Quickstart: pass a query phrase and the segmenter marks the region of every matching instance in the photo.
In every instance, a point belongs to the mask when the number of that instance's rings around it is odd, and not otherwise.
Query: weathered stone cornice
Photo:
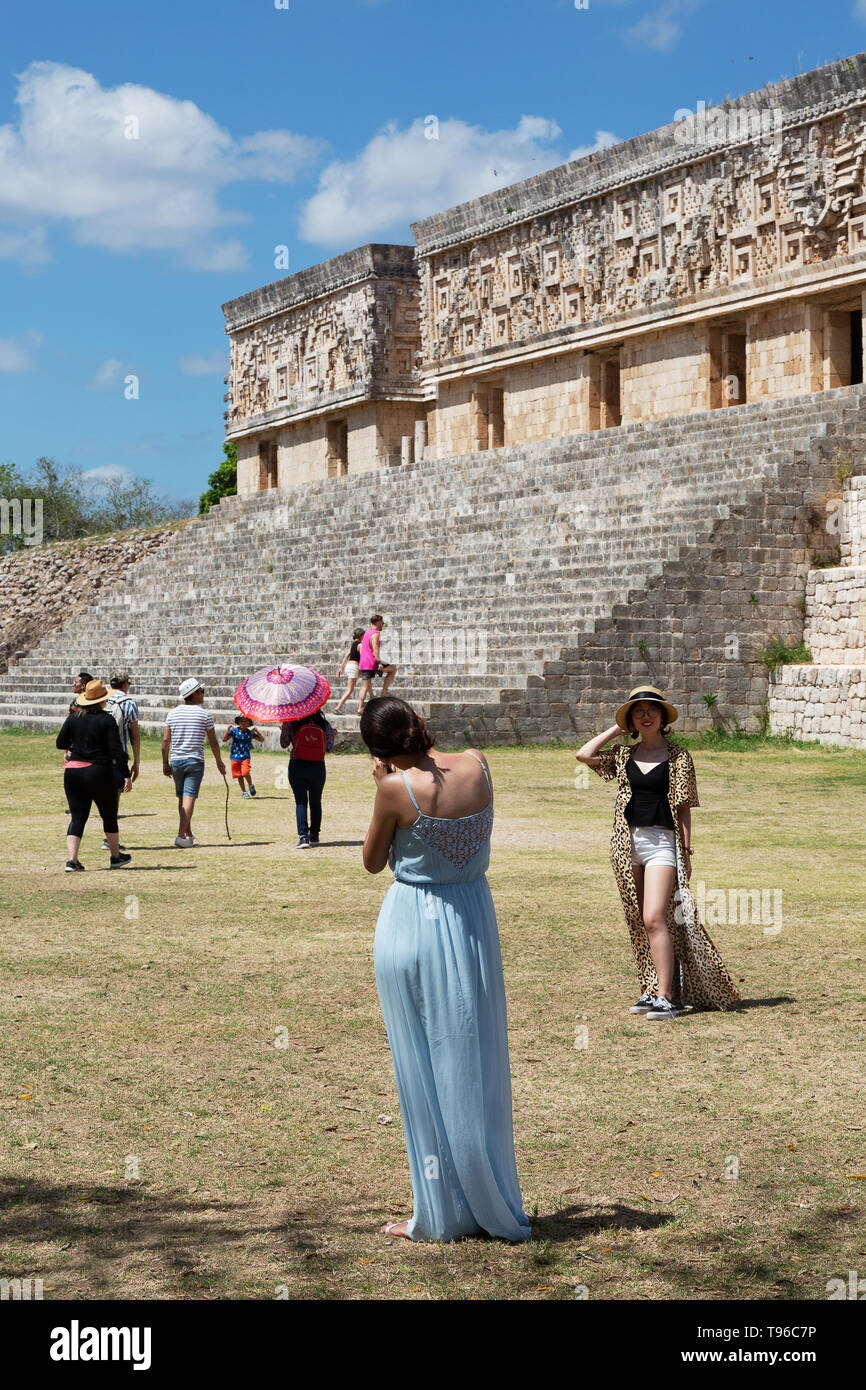
[[[223,305],[222,310],[226,319],[226,331],[232,333],[368,280],[384,278],[407,278],[415,280],[417,276],[414,247],[386,244],[368,244],[265,285]]]
[[[676,134],[681,126],[673,123],[447,210],[411,224],[420,257],[424,257],[614,191],[708,159],[724,151],[755,143],[755,136],[702,142],[696,145],[683,144]],[[866,52],[838,61],[817,70],[746,94],[711,110],[730,112],[781,110],[778,134],[866,103]]]

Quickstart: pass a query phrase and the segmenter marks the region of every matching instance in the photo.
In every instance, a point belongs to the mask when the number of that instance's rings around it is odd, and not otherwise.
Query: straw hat
[[[651,701],[661,705],[667,717],[666,724],[670,724],[676,721],[678,717],[678,711],[673,705],[666,701],[662,694],[657,688],[645,685],[636,687],[631,691],[628,700],[616,710],[615,723],[626,732],[629,732],[626,723],[627,716],[633,705],[642,701]]]
[[[91,680],[86,684],[84,692],[77,697],[76,705],[84,707],[100,704],[108,698],[109,691],[102,680]]]

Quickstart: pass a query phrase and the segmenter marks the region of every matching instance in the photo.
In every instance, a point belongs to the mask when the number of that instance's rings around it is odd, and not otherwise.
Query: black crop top
[[[670,829],[675,829],[668,800],[669,784],[669,760],[658,763],[647,773],[643,773],[632,756],[627,763],[627,775],[632,791],[632,797],[625,809],[625,819],[631,827],[660,826]]]
[[[349,660],[355,662],[359,662],[360,658],[360,650],[359,643],[353,640],[350,645]]]

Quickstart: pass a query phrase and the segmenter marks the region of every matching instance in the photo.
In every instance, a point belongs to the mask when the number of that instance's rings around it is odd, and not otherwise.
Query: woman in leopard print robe
[[[675,830],[677,887],[668,901],[666,920],[675,955],[671,1001],[676,1008],[731,1010],[736,1007],[741,997],[714,944],[699,919],[696,904],[689,888],[679,808],[699,806],[694,763],[688,751],[664,737],[669,757],[669,804]],[[579,757],[605,780],[617,780],[611,859],[638,969],[641,994],[655,997],[658,993],[658,981],[633,875],[630,829],[624,813],[633,793],[626,772],[634,748],[623,743],[614,748],[596,751],[592,759]]]

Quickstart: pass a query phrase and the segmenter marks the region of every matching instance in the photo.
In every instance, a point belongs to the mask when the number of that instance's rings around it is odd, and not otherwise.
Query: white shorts
[[[357,678],[359,673],[359,662],[350,661],[345,664],[344,673],[347,679]]]
[[[632,851],[632,866],[662,865],[676,868],[675,831],[659,826],[632,828],[630,832]]]

